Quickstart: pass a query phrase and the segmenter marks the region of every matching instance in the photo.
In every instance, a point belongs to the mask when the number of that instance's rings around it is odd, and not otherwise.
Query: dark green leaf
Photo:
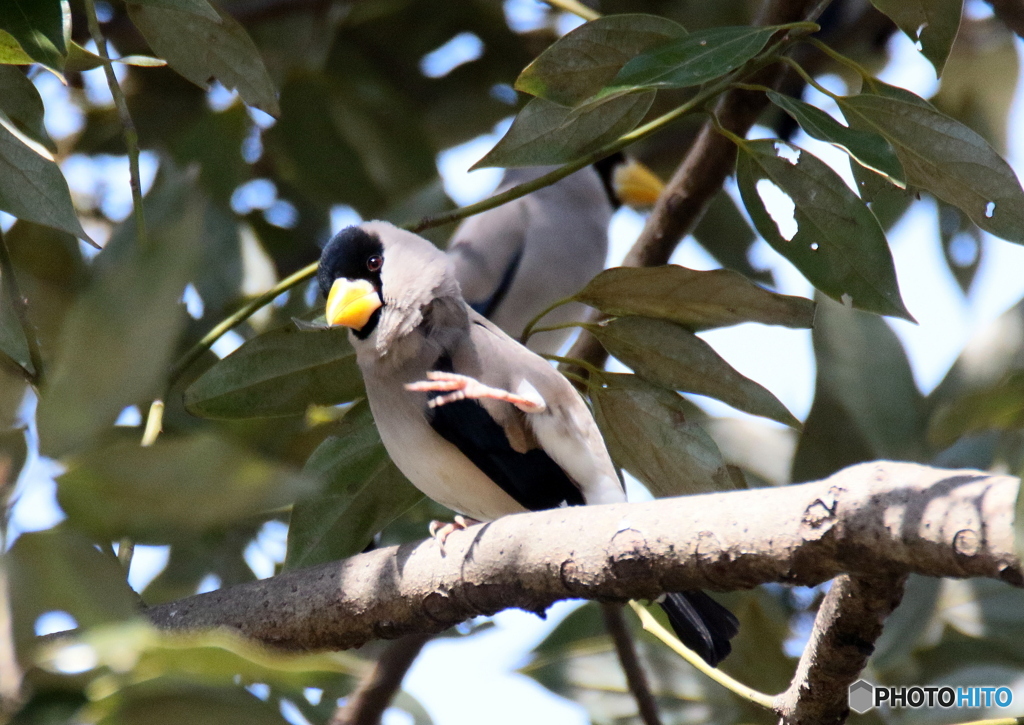
[[[251,169],[242,156],[241,151],[242,145],[252,126],[252,122],[242,104],[236,103],[224,111],[204,114],[172,148],[175,159],[183,168],[194,162],[200,165],[200,179],[214,200],[227,210],[234,190],[251,177]]]
[[[910,190],[897,187],[878,174],[865,168],[851,158],[849,162],[852,175],[855,181],[857,190],[862,200],[866,202],[884,230],[888,231],[901,219],[915,198],[915,194]]]
[[[326,481],[325,490],[314,499],[297,501],[292,510],[285,568],[297,568],[351,556],[362,551],[378,532],[422,499],[423,495],[409,483],[390,460],[378,434],[367,404],[363,401],[347,413],[338,436],[329,437],[310,457],[305,470],[315,473]]]
[[[982,261],[984,250],[984,240],[980,230],[966,215],[956,208],[941,201],[937,201],[936,208],[941,243],[944,259],[950,272],[956,280],[962,292],[967,295]]]
[[[917,44],[922,53],[935,67],[936,75],[941,75],[959,28],[963,7],[963,0],[872,0],[872,4],[891,19],[913,41]]]
[[[66,231],[82,239],[89,240],[77,217],[68,186],[58,166],[43,147],[34,148],[25,142],[33,143],[5,119],[0,116],[0,209],[16,217]]]
[[[364,394],[361,377],[344,327],[303,332],[290,325],[253,338],[204,373],[186,392],[186,404],[190,411],[203,417],[226,418],[270,417],[301,414],[311,405],[333,405],[350,401]]]
[[[989,430],[1013,430],[1024,428],[1024,371],[1018,371],[1011,374],[1000,383],[988,389],[972,393],[937,411],[929,424],[929,437],[937,446],[946,447],[962,435]]]
[[[708,434],[695,423],[687,420],[685,401],[675,392],[653,385],[634,375],[610,374],[602,377],[604,387],[592,386],[590,392],[595,417],[614,461],[638,478],[657,498],[734,489],[733,484],[719,450]]]
[[[290,504],[299,496],[308,495],[316,488],[315,479],[258,457],[222,438],[207,434],[183,438],[161,438],[151,447],[140,447],[136,441],[124,441],[90,451],[76,460],[72,468],[58,479],[58,500],[70,519],[80,526],[112,540],[127,536],[136,541],[162,543],[190,537],[202,532],[222,528],[256,514]]]
[[[237,89],[243,101],[276,117],[280,113],[276,91],[261,59],[259,51],[243,27],[229,15],[222,13],[216,20],[207,16],[170,8],[163,5],[128,3],[129,16],[158,56],[167,60],[171,67],[190,81],[205,89],[213,77],[229,89]]]
[[[668,19],[654,15],[634,14],[619,14],[601,17],[574,29],[551,45],[523,70],[515,84],[516,89],[563,105],[572,106],[595,94],[610,81],[631,58],[641,52],[686,34],[685,28]]]
[[[870,460],[923,460],[927,458],[924,430],[924,401],[916,386],[906,355],[898,339],[887,324],[878,317],[847,308],[820,297],[812,336],[817,367],[815,398],[798,445],[792,478],[796,482],[821,479],[848,465]]]
[[[771,246],[788,259],[819,289],[835,299],[845,299],[856,308],[912,320],[901,299],[891,254],[885,237],[874,215],[835,172],[811,154],[782,142],[765,140],[743,143],[737,161],[737,180],[744,203],[759,232]],[[761,185],[769,183],[785,194],[795,206],[793,213],[795,231],[788,239],[769,211],[761,195]],[[777,154],[783,147],[798,156],[795,162]]]
[[[965,211],[980,228],[1005,239],[1024,244],[1024,191],[1012,169],[978,133],[929,106],[875,94],[862,94],[839,99],[840,107],[852,127],[875,131],[886,137],[896,150],[911,185],[928,190],[941,199]]]
[[[669,388],[713,397],[745,412],[766,417],[794,427],[799,427],[800,423],[772,393],[735,370],[704,341],[684,328],[668,321],[638,317],[621,317],[606,322],[586,326],[610,353],[647,380]]]
[[[778,31],[779,27],[762,27],[741,26],[713,28],[694,32],[676,40],[665,43],[638,55],[628,62],[608,85],[608,89],[633,88],[680,88],[699,85],[719,77],[741,66],[760,52],[771,37]]]
[[[4,113],[17,129],[34,141],[44,146],[53,153],[57,148],[46,131],[43,121],[44,109],[42,100],[34,84],[28,78],[22,69],[12,66],[0,65],[0,113]]]
[[[0,275],[0,352],[7,355],[12,361],[29,373],[35,373],[30,356],[24,330],[20,321],[9,291],[6,286],[7,281]]]
[[[144,250],[137,245],[133,217],[123,222],[94,263],[98,273],[85,292],[79,295],[61,330],[57,355],[50,367],[37,412],[41,450],[52,456],[64,455],[85,443],[113,423],[124,407],[151,399],[159,394],[186,315],[180,299],[198,261],[205,200],[197,190],[194,177],[182,174],[172,175],[166,162],[164,177],[144,200],[150,243]]]
[[[113,711],[98,721],[98,725],[179,725],[184,722],[193,725],[286,725],[287,722],[273,703],[263,701],[240,687],[217,687],[195,684],[187,684],[172,680],[155,679],[121,689],[117,694]]]
[[[808,135],[819,140],[835,145],[849,153],[852,158],[865,167],[882,175],[900,187],[906,187],[905,174],[893,148],[886,139],[874,132],[857,130],[844,126],[822,110],[794,98],[769,90],[766,95],[776,104],[796,120]]]
[[[493,149],[474,165],[473,169],[490,166],[509,167],[559,164],[569,162],[614,140],[636,127],[649,109],[654,99],[654,91],[617,96],[591,101],[575,108],[568,108],[542,98],[535,98],[518,114],[509,130]]]
[[[15,485],[27,459],[28,449],[26,438],[26,430],[22,428],[10,428],[5,430],[0,430],[0,510],[7,511],[13,493]]]
[[[685,326],[692,331],[752,322],[796,328],[811,328],[814,315],[814,303],[804,298],[777,294],[764,289],[752,283],[739,273],[727,270],[698,271],[675,265],[651,268],[615,268],[606,270],[593,279],[574,298],[609,315],[618,316],[632,315],[669,320]]]
[[[137,599],[125,581],[123,570],[114,558],[100,552],[89,539],[65,524],[45,531],[22,534],[5,555],[5,566],[7,574],[15,638],[21,646],[28,646],[35,637],[34,624],[39,616],[50,611],[64,611],[72,615],[80,626],[85,627],[127,619],[137,614]]]
[[[906,583],[905,590],[900,605],[887,619],[885,628],[877,641],[871,660],[871,666],[874,670],[883,672],[887,671],[895,673],[910,663],[910,656],[914,653],[932,622],[942,583],[941,579],[911,573]]]
[[[219,22],[220,16],[215,8],[206,0],[130,0],[134,4],[165,9],[174,10],[199,16],[215,22]]]
[[[71,15],[68,0],[4,0],[0,5],[0,28],[10,34],[33,60],[59,72],[63,70],[65,57],[67,53],[66,38],[70,35]]]

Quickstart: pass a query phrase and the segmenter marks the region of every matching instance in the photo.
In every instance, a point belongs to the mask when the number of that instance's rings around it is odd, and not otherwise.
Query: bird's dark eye
[[[379,255],[371,255],[367,260],[366,266],[369,271],[374,272],[378,271],[381,267],[383,263],[383,258]]]

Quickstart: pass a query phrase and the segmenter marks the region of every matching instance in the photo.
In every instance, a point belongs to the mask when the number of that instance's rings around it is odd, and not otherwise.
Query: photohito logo
[[[862,679],[851,685],[849,689],[849,708],[859,714],[863,714],[874,708],[884,705],[902,708],[939,707],[947,709],[956,708],[1009,707],[1013,700],[1013,691],[1008,687],[981,686],[967,687],[933,686],[876,686]]]

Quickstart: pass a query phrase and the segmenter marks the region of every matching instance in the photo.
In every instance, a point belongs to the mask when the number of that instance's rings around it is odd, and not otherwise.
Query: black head
[[[380,293],[382,286],[380,271],[383,264],[384,252],[383,243],[376,234],[369,233],[357,226],[350,226],[341,231],[331,239],[325,247],[320,258],[317,276],[320,289],[326,299],[335,280],[341,278],[354,280],[363,279],[370,281]]]
[[[616,194],[613,182],[613,177],[616,167],[626,162],[626,158],[623,153],[619,151],[596,162],[593,165],[599,175],[608,199],[611,204],[613,209],[617,209],[621,207],[622,203]]]

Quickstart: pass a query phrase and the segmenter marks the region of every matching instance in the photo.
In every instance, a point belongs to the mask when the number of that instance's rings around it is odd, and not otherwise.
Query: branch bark
[[[450,536],[443,555],[433,540],[370,552],[341,561],[296,571],[150,608],[146,613],[160,628],[181,629],[226,626],[269,644],[298,649],[345,649],[379,638],[392,638],[411,633],[437,633],[456,623],[511,607],[541,613],[557,599],[582,598],[611,601],[655,598],[664,592],[701,588],[727,590],[750,588],[768,582],[814,585],[843,574],[869,578],[916,573],[932,576],[997,578],[1018,586],[1024,584],[1021,563],[1013,551],[1013,514],[1019,479],[973,471],[949,471],[906,463],[880,462],[851,467],[821,482],[630,504],[560,509],[505,517]]]
[[[377,725],[381,720],[383,714],[400,688],[405,675],[425,645],[433,636],[429,634],[411,634],[392,642],[367,674],[348,697],[346,703],[337,709],[329,722],[329,725]]]
[[[801,658],[790,687],[776,698],[774,709],[787,725],[825,725],[844,722],[849,714],[847,690],[858,677],[874,649],[874,643],[882,633],[883,623],[902,600],[906,575],[895,574],[870,577],[840,576],[835,580],[819,609],[809,641]]]

